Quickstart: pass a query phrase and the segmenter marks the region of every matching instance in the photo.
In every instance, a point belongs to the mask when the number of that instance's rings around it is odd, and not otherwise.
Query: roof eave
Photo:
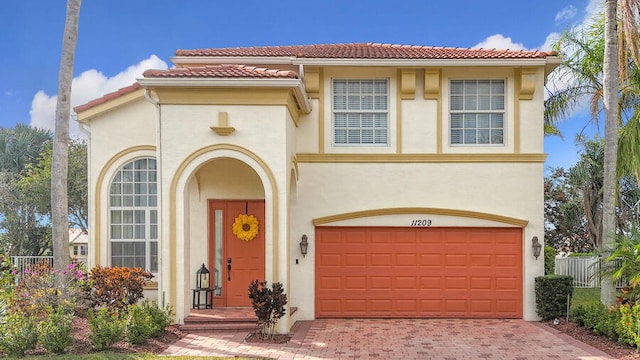
[[[244,57],[210,56],[177,56],[170,59],[175,65],[212,64],[237,64],[252,65],[261,64],[265,65],[272,64],[283,64],[317,66],[367,66],[390,67],[458,67],[481,66],[542,66],[547,64],[553,58],[557,58],[556,56],[552,56],[532,58],[502,58],[480,59],[374,59],[352,58],[307,58],[285,57]]]
[[[227,78],[222,79],[216,78],[139,78],[138,81],[142,87],[147,88],[172,87],[209,87],[232,88],[244,87],[247,88],[289,88],[293,90],[302,111],[306,114],[311,113],[311,104],[306,93],[304,82],[299,79],[275,79],[271,78],[267,79]]]

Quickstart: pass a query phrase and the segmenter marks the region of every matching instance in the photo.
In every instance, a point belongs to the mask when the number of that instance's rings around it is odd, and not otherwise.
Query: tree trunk
[[[73,76],[75,49],[78,33],[78,26],[81,0],[67,0],[66,17],[62,46],[62,52],[59,73],[58,95],[57,99],[51,175],[51,203],[54,268],[63,270],[70,262],[69,245],[68,196],[67,185],[68,163],[69,124],[71,88]]]
[[[616,204],[617,178],[616,170],[619,132],[618,115],[618,93],[619,85],[617,39],[617,0],[605,0],[605,47],[603,75],[603,104],[605,112],[604,171],[602,229],[602,251],[605,258],[610,254],[615,244],[616,222],[616,214],[615,210]],[[613,305],[615,301],[615,286],[611,276],[604,276],[601,285],[601,302],[608,306]]]

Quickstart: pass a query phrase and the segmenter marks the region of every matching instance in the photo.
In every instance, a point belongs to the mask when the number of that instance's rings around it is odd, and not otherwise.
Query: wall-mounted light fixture
[[[306,257],[306,255],[308,251],[308,238],[306,234],[303,234],[301,239],[300,246],[300,250],[303,257]]]
[[[542,246],[539,242],[539,241],[536,235],[532,238],[532,242],[533,254],[537,260],[541,253]]]

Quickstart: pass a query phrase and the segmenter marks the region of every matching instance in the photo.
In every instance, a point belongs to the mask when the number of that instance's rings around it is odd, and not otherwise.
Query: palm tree
[[[590,96],[592,117],[597,120],[601,104],[605,117],[605,152],[602,225],[603,241],[601,250],[606,257],[614,245],[614,237],[616,233],[616,203],[618,183],[617,160],[624,158],[627,163],[620,167],[629,173],[640,174],[640,157],[633,146],[640,144],[640,124],[637,124],[638,82],[639,48],[637,15],[640,8],[640,0],[605,0],[604,20],[602,24],[598,22],[582,37],[569,32],[558,43],[561,47],[563,42],[573,45],[573,55],[567,56],[565,65],[559,68],[560,77],[571,78],[570,87],[552,94],[545,103],[545,130],[550,134],[556,133],[555,122],[569,114],[570,109],[586,95]],[[605,277],[602,285],[601,300],[604,304],[611,305],[614,301],[615,289],[611,277]],[[618,149],[623,114],[625,109],[631,110],[631,119],[622,139],[627,143],[621,147],[622,153]],[[618,23],[622,30],[620,38],[616,35]],[[621,5],[618,14],[618,1]],[[597,29],[602,25],[602,31]]]
[[[618,66],[618,46],[617,25],[618,21],[617,14],[617,0],[605,0],[605,37],[603,71],[603,105],[605,116],[604,158],[603,193],[603,204],[602,225],[604,254],[607,258],[615,245],[616,223],[617,159],[619,135],[619,100],[618,93],[620,86]],[[609,306],[615,303],[615,285],[612,277],[604,276],[601,283],[601,302]]]
[[[67,0],[66,17],[63,38],[61,60],[59,74],[58,95],[57,100],[51,176],[51,192],[54,268],[62,269],[70,263],[70,255],[68,249],[69,237],[67,177],[68,169],[68,147],[71,87],[73,76],[75,49],[77,40],[80,9],[82,0]]]

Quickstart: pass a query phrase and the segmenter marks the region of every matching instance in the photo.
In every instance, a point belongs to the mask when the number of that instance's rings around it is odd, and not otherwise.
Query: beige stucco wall
[[[264,198],[266,209],[265,227],[266,255],[266,280],[286,282],[286,260],[284,265],[271,266],[280,259],[286,259],[287,210],[287,184],[293,146],[287,146],[287,126],[293,123],[285,106],[161,105],[161,129],[162,135],[161,151],[163,192],[162,213],[175,218],[175,235],[172,234],[171,223],[165,215],[162,226],[164,242],[162,248],[164,258],[177,259],[173,269],[170,264],[163,263],[163,274],[175,274],[172,280],[163,282],[161,291],[167,294],[176,307],[176,317],[179,322],[190,312],[190,297],[182,294],[189,294],[194,275],[206,251],[206,240],[200,225],[206,222],[206,200],[208,196],[218,196],[220,190],[214,188],[220,175],[212,175],[212,169],[206,165],[218,158],[230,158],[247,164],[239,168],[251,177],[251,181],[229,185],[232,191],[223,198],[235,195],[245,198]],[[208,128],[216,124],[218,112],[228,112],[229,124],[237,130],[227,138],[216,134]],[[232,170],[236,163],[227,163],[231,168],[217,169],[221,171]],[[173,188],[175,192],[175,200],[170,196]]]
[[[320,95],[310,100],[313,111],[300,117],[297,127],[285,105],[241,105],[163,104],[157,109],[143,98],[105,113],[91,121],[90,174],[90,220],[91,236],[90,263],[108,264],[107,201],[108,184],[117,168],[137,157],[158,155],[162,195],[158,202],[161,210],[160,249],[161,278],[157,296],[175,307],[179,323],[190,311],[192,286],[197,267],[207,260],[207,200],[214,198],[265,199],[266,280],[284,282],[291,305],[297,307],[296,319],[312,319],[314,315],[314,219],[354,211],[406,207],[434,208],[478,212],[520,219],[529,223],[523,230],[524,298],[524,319],[536,320],[533,278],[543,273],[543,261],[531,255],[531,237],[543,238],[543,162],[518,160],[514,163],[480,162],[476,159],[463,159],[468,154],[510,154],[515,152],[543,154],[542,115],[543,91],[543,69],[537,69],[537,89],[532,100],[516,100],[517,69],[446,68],[441,70],[441,93],[436,99],[424,99],[424,69],[416,69],[415,99],[400,100],[397,88],[398,68],[323,68]],[[504,146],[448,146],[448,80],[456,78],[504,78],[508,84],[507,121]],[[372,147],[332,146],[331,78],[389,78],[389,145]],[[348,154],[435,154],[459,155],[455,163],[434,162],[428,159],[405,163],[389,159],[372,163],[305,162],[297,159],[299,154],[343,155]],[[408,214],[380,216],[336,222],[332,226],[408,226],[416,216]],[[435,226],[515,226],[495,221],[439,215],[428,216]],[[228,125],[236,129],[230,136],[221,136],[211,130],[222,112],[228,113]],[[298,244],[303,233],[309,237],[309,254],[302,258]],[[289,322],[280,325],[286,332]]]
[[[503,164],[478,163],[458,164],[312,164],[304,163],[300,166],[300,180],[297,185],[297,202],[291,207],[296,219],[292,221],[292,231],[298,235],[307,234],[310,242],[309,253],[304,259],[294,252],[294,257],[300,257],[300,265],[295,265],[291,280],[295,285],[300,301],[291,305],[298,307],[302,318],[314,317],[314,271],[315,267],[314,236],[315,229],[310,219],[358,211],[407,207],[420,207],[480,212],[516,218],[530,222],[523,230],[524,300],[524,319],[536,320],[533,288],[534,277],[543,273],[543,260],[535,260],[531,253],[531,237],[536,236],[542,238],[544,233],[542,208],[543,204],[543,164],[511,164],[507,167]],[[433,221],[432,226],[497,226],[508,227],[512,225],[491,221],[458,217],[406,214],[408,215],[378,216],[326,224],[334,226],[410,226],[412,219],[427,218]]]
[[[89,183],[89,243],[88,266],[109,264],[108,251],[108,243],[102,240],[108,239],[108,191],[111,180],[118,169],[128,162],[140,157],[150,156],[155,157],[156,130],[155,123],[155,107],[140,96],[137,100],[107,112],[90,122],[88,128],[90,132],[89,143],[89,167],[88,171]]]

